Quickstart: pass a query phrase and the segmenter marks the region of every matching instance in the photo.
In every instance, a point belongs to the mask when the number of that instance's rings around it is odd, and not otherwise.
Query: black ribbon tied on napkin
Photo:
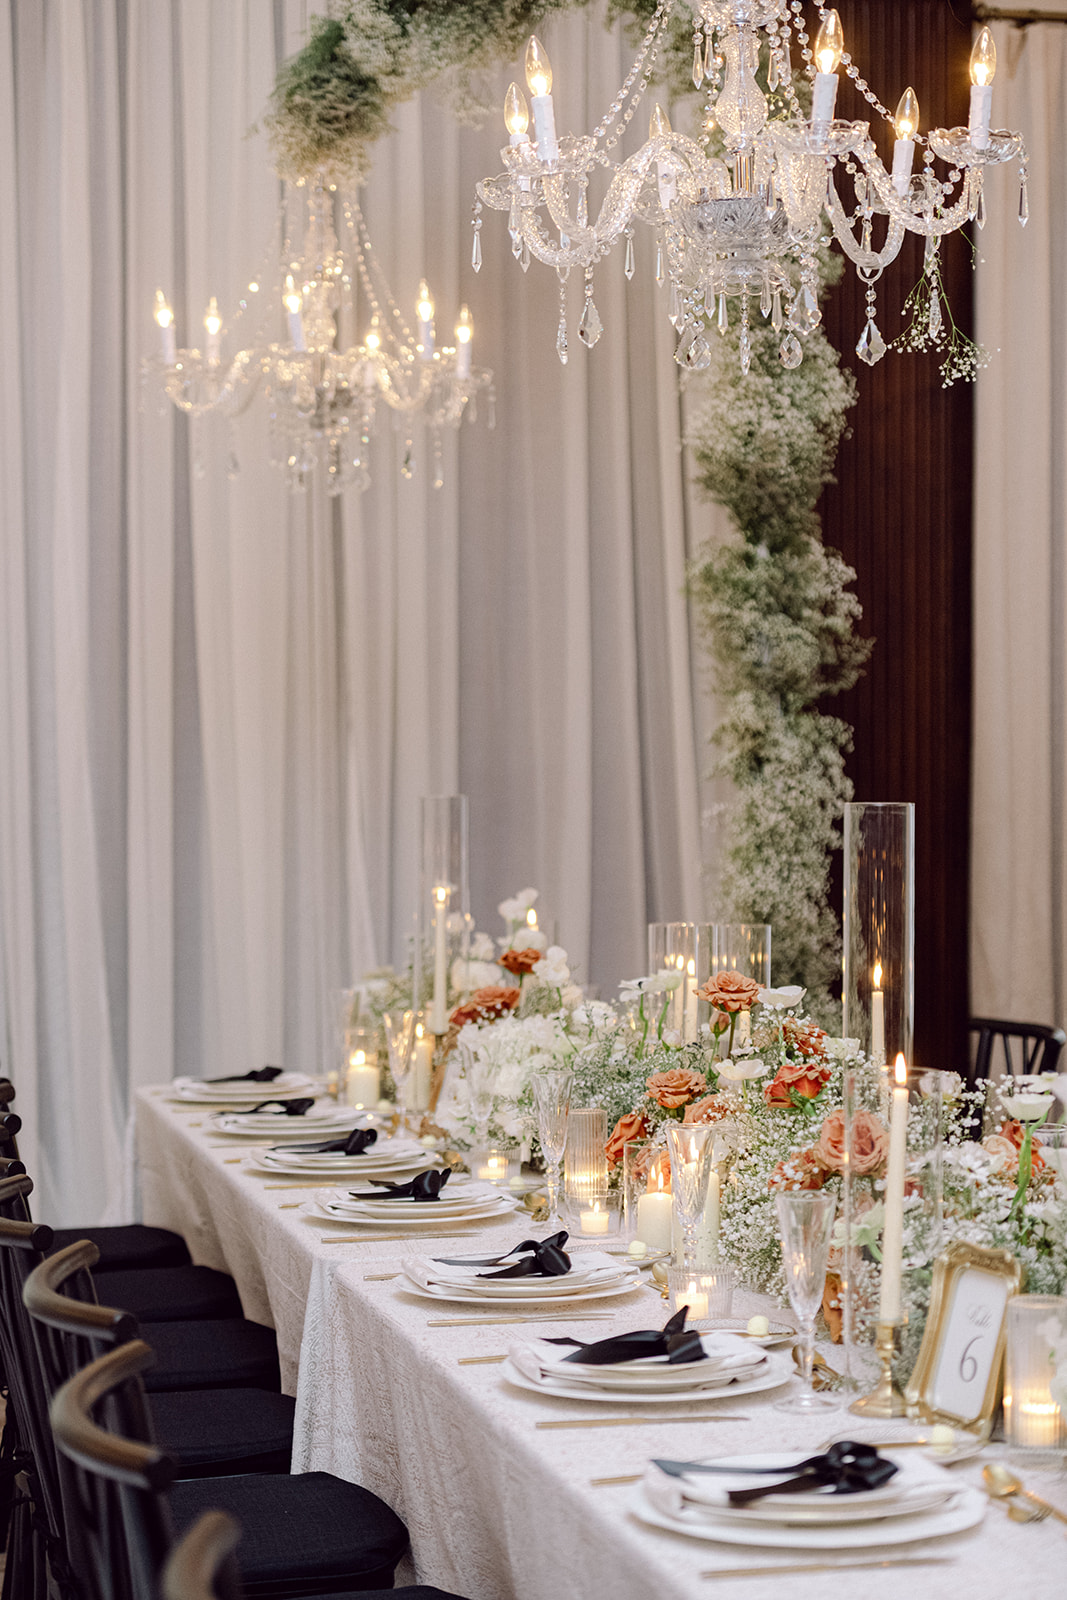
[[[373,1128],[355,1128],[348,1134],[327,1142],[290,1145],[285,1147],[288,1153],[337,1153],[349,1156],[360,1156],[377,1141],[377,1130]]]
[[[668,1364],[690,1363],[706,1359],[699,1331],[685,1329],[688,1306],[682,1306],[668,1321],[662,1330],[641,1330],[586,1344],[569,1337],[555,1337],[544,1341],[562,1345],[575,1345],[575,1350],[563,1361],[595,1366],[614,1364],[666,1355]]]
[[[417,1202],[433,1202],[437,1201],[451,1174],[451,1168],[440,1170],[433,1169],[420,1173],[408,1183],[396,1184],[383,1180],[369,1179],[376,1187],[371,1191],[350,1191],[351,1197],[358,1200],[413,1200]]]
[[[873,1446],[855,1441],[838,1441],[824,1454],[814,1456],[800,1463],[792,1476],[775,1484],[729,1491],[728,1498],[731,1504],[742,1506],[770,1495],[829,1487],[834,1494],[849,1494],[878,1489],[898,1471],[897,1465],[882,1457]]]
[[[280,1107],[284,1114],[289,1117],[296,1117],[303,1116],[315,1105],[314,1097],[300,1097],[289,1099],[274,1099],[262,1101],[250,1108],[250,1114],[261,1112],[275,1106]]]
[[[531,1277],[556,1277],[566,1275],[571,1269],[571,1260],[563,1248],[569,1235],[565,1230],[540,1241],[528,1240],[522,1242],[507,1254],[520,1254],[520,1259],[497,1271],[476,1274],[479,1279],[517,1279]]]
[[[284,1068],[277,1066],[266,1066],[243,1074],[233,1075],[204,1080],[206,1083],[213,1084],[248,1081],[253,1082],[270,1083],[283,1074]]]

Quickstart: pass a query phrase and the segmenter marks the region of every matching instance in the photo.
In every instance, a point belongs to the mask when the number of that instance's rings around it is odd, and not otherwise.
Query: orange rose
[[[994,1169],[1014,1177],[1017,1173],[1020,1148],[1013,1137],[1012,1128],[1018,1128],[1020,1124],[1005,1123],[999,1133],[992,1134],[983,1139],[982,1146],[994,1159]],[[1044,1169],[1045,1163],[1036,1145],[1031,1144],[1031,1175],[1037,1174]]]
[[[645,1081],[649,1094],[664,1109],[675,1109],[685,1105],[704,1094],[708,1085],[703,1074],[695,1070],[687,1068],[674,1068],[652,1075]]]
[[[698,998],[709,1002],[714,1009],[729,1014],[750,1009],[759,998],[760,984],[734,971],[724,971],[708,979],[697,992]]]
[[[649,1131],[649,1127],[643,1112],[637,1110],[625,1114],[620,1118],[608,1140],[605,1149],[608,1161],[613,1167],[622,1161],[624,1147],[626,1143],[646,1137]]]
[[[455,1008],[451,1014],[450,1021],[454,1027],[459,1028],[470,1022],[484,1021],[498,1018],[513,1010],[518,1004],[521,992],[519,988],[495,985],[489,985],[474,991],[465,1003]]]
[[[827,1173],[812,1148],[791,1153],[777,1164],[768,1180],[768,1188],[773,1191],[820,1190],[825,1182]]]
[[[887,1130],[876,1115],[861,1109],[854,1116],[852,1163],[854,1172],[858,1175],[874,1174],[883,1170],[888,1153],[889,1138]],[[846,1161],[844,1112],[839,1110],[830,1113],[824,1121],[814,1148],[816,1155],[826,1169],[836,1171],[844,1171]]]
[[[533,947],[520,949],[510,949],[503,952],[499,957],[498,964],[516,976],[520,977],[531,972],[533,968],[542,958],[542,952]]]
[[[793,1016],[786,1016],[782,1022],[783,1033],[786,1043],[807,1059],[825,1059],[828,1035],[813,1023],[800,1021]]]
[[[688,1125],[710,1123],[732,1115],[734,1109],[725,1095],[711,1094],[693,1102],[686,1107],[682,1123]]]
[[[786,1061],[781,1064],[775,1078],[764,1089],[765,1102],[770,1106],[788,1106],[792,1104],[791,1091],[807,1099],[814,1099],[829,1080],[831,1069],[829,1064],[809,1061],[793,1062]]]

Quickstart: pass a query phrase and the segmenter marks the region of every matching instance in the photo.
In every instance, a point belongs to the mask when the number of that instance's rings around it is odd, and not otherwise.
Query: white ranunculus
[[[495,951],[494,941],[491,936],[483,932],[477,932],[472,936],[469,951],[471,961],[493,962]]]
[[[768,1009],[783,1010],[796,1007],[802,999],[806,991],[802,986],[788,986],[776,989],[762,988],[759,993],[759,1002]]]
[[[680,971],[669,969],[661,969],[649,983],[649,992],[666,993],[675,991],[683,984],[684,974]]]
[[[533,968],[534,975],[542,982],[561,988],[570,982],[570,973],[566,951],[560,946],[550,946],[543,957]]]
[[[452,963],[450,975],[453,990],[463,994],[483,987],[501,985],[505,980],[501,970],[494,962],[482,960],[473,960],[466,962],[459,958]]]
[[[498,906],[498,913],[508,923],[524,920],[527,912],[538,899],[538,890],[531,888],[527,888],[520,891],[515,895],[501,902]]]
[[[734,1058],[728,1056],[715,1064],[720,1076],[731,1082],[739,1082],[763,1076],[771,1069],[759,1056]]]

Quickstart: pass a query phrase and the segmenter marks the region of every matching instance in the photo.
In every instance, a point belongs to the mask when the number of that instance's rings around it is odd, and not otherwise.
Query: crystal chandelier
[[[722,332],[738,317],[741,367],[750,370],[752,318],[761,314],[780,335],[780,361],[790,369],[803,361],[802,339],[820,323],[816,251],[831,232],[866,287],[866,319],[856,348],[860,358],[872,366],[887,350],[876,320],[876,284],[910,231],[926,239],[925,278],[936,285],[940,240],[973,219],[984,226],[983,176],[987,165],[1018,160],[1021,189],[1019,219],[1025,225],[1027,158],[1021,135],[989,129],[996,48],[986,27],[972,49],[969,125],[920,135],[917,99],[909,88],[891,117],[846,53],[838,13],[819,3],[820,27],[813,43],[805,29],[802,0],[693,0],[693,86],[706,89],[704,128],[719,131],[723,156],[709,155],[696,141],[674,131],[659,105],[652,111],[647,144],[618,166],[608,156],[628,127],[646,90],[679,0],[660,0],[626,80],[591,136],[556,136],[550,66],[540,41],[531,37],[525,59],[531,104],[513,83],[504,106],[510,144],[502,151],[505,173],[480,182],[474,218],[474,268],[481,267],[481,203],[508,212],[513,253],[526,270],[532,256],[557,270],[560,280],[559,358],[567,362],[566,280],[573,267],[584,274],[584,300],[577,333],[587,348],[596,344],[603,327],[594,300],[594,269],[621,236],[626,237],[624,271],[632,278],[634,221],[650,224],[657,236],[656,279],[669,287],[669,315],[679,335],[675,358],[684,368],[701,369],[711,362],[705,327],[713,320]],[[878,156],[868,122],[834,120],[839,68],[844,68],[874,111],[894,129],[893,163],[888,171]],[[596,219],[590,218],[589,181],[598,165],[612,174]],[[933,292],[928,311],[932,335],[940,329],[940,294]],[[799,83],[789,59],[794,42],[804,65]],[[935,157],[948,164],[944,179],[934,168]],[[923,148],[921,170],[912,172],[919,147]]]
[[[306,189],[306,230],[301,254],[294,254],[283,218],[284,243],[273,268],[274,290],[263,294],[259,278],[251,282],[228,331],[213,296],[204,317],[204,349],[178,349],[173,313],[162,291],[157,291],[155,314],[162,342],[159,355],[145,361],[144,370],[180,410],[194,417],[213,412],[232,418],[244,411],[258,390],[269,405],[271,461],[285,472],[290,489],[305,489],[312,474],[325,475],[327,491],[334,496],[350,485],[363,490],[369,482],[368,449],[383,403],[404,435],[401,472],[411,478],[414,468],[412,432],[415,418],[424,418],[432,432],[435,488],[443,486],[442,429],[458,427],[465,413],[474,421],[478,393],[486,390],[492,427],[492,374],[472,364],[473,323],[466,305],[459,311],[453,347],[436,345],[433,298],[424,280],[420,285],[414,331],[404,319],[376,258],[359,202],[319,176]],[[245,317],[251,324],[247,345],[224,364],[221,350],[224,331],[235,333]],[[361,309],[365,320],[362,341],[356,334]],[[285,330],[279,343],[269,338]]]

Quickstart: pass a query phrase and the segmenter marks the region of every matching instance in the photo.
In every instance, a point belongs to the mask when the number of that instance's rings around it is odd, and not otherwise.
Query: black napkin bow
[[[371,1191],[350,1191],[351,1197],[360,1200],[401,1200],[410,1199],[420,1202],[433,1202],[437,1201],[451,1174],[451,1168],[440,1170],[433,1169],[420,1173],[408,1183],[399,1184],[373,1179],[368,1180],[376,1187]]]
[[[563,1361],[590,1365],[607,1365],[666,1355],[669,1364],[689,1363],[706,1359],[699,1331],[684,1329],[688,1308],[684,1306],[672,1315],[662,1330],[640,1330],[587,1344],[568,1337],[556,1337],[545,1340],[554,1344],[577,1346]]]
[[[314,1097],[299,1097],[290,1099],[271,1099],[260,1102],[250,1108],[249,1114],[260,1112],[272,1106],[280,1107],[286,1116],[291,1117],[304,1116],[315,1103]]]
[[[202,1081],[211,1084],[238,1082],[256,1082],[267,1083],[272,1082],[284,1073],[284,1068],[277,1066],[267,1066],[242,1074],[225,1076]]]
[[[896,1465],[882,1457],[873,1446],[855,1441],[838,1441],[824,1454],[814,1456],[798,1464],[792,1476],[776,1484],[728,1491],[730,1504],[742,1506],[770,1495],[829,1487],[834,1494],[849,1494],[878,1489],[899,1470]]]
[[[285,1147],[287,1153],[339,1153],[348,1156],[356,1156],[361,1155],[376,1142],[378,1134],[376,1128],[360,1128],[356,1127],[348,1134],[327,1142],[290,1145]]]
[[[478,1274],[483,1277],[564,1276],[570,1269],[571,1263],[563,1248],[569,1234],[564,1230],[542,1241],[525,1240],[504,1254],[486,1258],[473,1258],[469,1256],[457,1258],[433,1258],[440,1264],[463,1266],[503,1266],[513,1254],[528,1253],[528,1260],[509,1264],[504,1271],[494,1274]]]

